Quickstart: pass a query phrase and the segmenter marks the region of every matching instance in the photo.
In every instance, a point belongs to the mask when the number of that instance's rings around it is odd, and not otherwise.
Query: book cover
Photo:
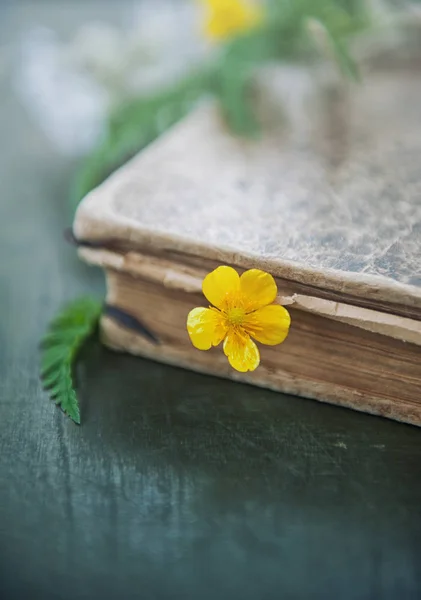
[[[270,103],[267,93],[261,107],[264,129],[260,140],[243,140],[231,136],[214,106],[203,106],[119,170],[82,202],[75,217],[74,232],[81,245],[81,257],[108,270],[109,302],[122,305],[168,339],[159,349],[105,317],[103,321],[104,339],[112,346],[185,366],[413,422],[421,421],[421,404],[416,402],[421,378],[421,199],[421,137],[419,133],[421,98],[421,76],[414,68],[372,72],[362,85],[348,86],[336,82],[323,86],[315,84],[309,72],[301,68],[277,71],[275,92],[287,101]],[[204,275],[222,263],[243,270],[257,267],[271,273],[277,282],[280,303],[289,304],[293,314],[290,338],[278,349],[265,349],[258,372],[241,375],[228,371],[213,351],[204,354],[190,346],[185,327],[185,314],[201,300],[200,283]]]

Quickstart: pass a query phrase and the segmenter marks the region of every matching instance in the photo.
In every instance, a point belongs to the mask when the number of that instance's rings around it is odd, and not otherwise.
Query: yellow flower
[[[259,350],[251,337],[262,344],[273,345],[282,343],[288,334],[290,323],[289,312],[282,306],[273,304],[277,294],[277,287],[273,277],[269,274],[257,269],[248,270],[240,276],[231,266],[220,266],[205,277],[202,286],[203,293],[212,306],[208,308],[198,307],[190,311],[187,320],[187,330],[193,345],[200,350],[207,350],[224,340],[223,349],[232,367],[240,372],[253,371],[258,367],[260,360]]]
[[[206,4],[208,13],[207,19],[205,23],[205,35],[209,38],[215,40],[219,40],[231,37],[237,33],[244,32],[259,24],[262,19],[263,12],[261,7],[247,0],[201,0]]]

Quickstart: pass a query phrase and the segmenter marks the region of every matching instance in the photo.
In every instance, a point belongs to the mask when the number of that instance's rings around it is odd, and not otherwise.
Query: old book
[[[302,69],[288,69],[278,76],[281,105],[267,91],[261,96],[264,133],[259,141],[238,140],[228,132],[214,107],[204,106],[148,147],[84,199],[78,210],[73,229],[82,259],[106,269],[108,305],[121,309],[145,325],[152,338],[116,319],[111,310],[101,321],[102,339],[108,346],[180,366],[352,408],[419,425],[421,421],[421,79],[418,65],[411,68],[372,72],[361,86],[315,85],[310,75]],[[278,302],[289,305],[292,321],[289,337],[281,346],[261,346],[261,364],[255,372],[239,373],[231,369],[220,347],[204,352],[193,348],[186,330],[186,318],[191,308],[208,305],[200,289],[204,276],[220,264],[234,266],[239,272],[256,267],[272,273],[279,288]]]

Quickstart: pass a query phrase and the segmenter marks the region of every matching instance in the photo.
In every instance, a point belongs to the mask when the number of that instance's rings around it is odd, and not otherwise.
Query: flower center
[[[243,321],[246,314],[244,309],[242,308],[234,307],[236,308],[231,308],[226,311],[226,317],[228,321],[231,325],[241,325]]]

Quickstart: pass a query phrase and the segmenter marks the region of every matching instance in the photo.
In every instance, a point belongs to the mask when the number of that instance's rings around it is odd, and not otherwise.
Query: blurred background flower
[[[341,70],[352,77],[356,76],[356,63],[378,53],[382,60],[393,61],[399,53],[408,51],[410,43],[421,44],[420,3],[407,0],[303,0],[299,3],[277,0],[123,0],[118,3],[84,2],[82,17],[79,3],[66,3],[66,8],[50,2],[34,4],[31,12],[27,4],[20,17],[22,22],[15,46],[12,80],[18,98],[59,153],[76,157],[89,155],[73,196],[76,201],[102,178],[184,116],[203,97],[215,96],[226,119],[236,134],[255,133],[257,128],[250,100],[250,82],[256,67],[282,62],[290,65],[304,57],[309,62],[336,61]],[[0,75],[7,61],[0,45]],[[405,20],[405,26],[398,29],[393,26],[401,19]],[[348,40],[352,52],[346,52]],[[300,19],[307,24],[302,28]]]
[[[213,40],[226,39],[240,32],[246,31],[258,25],[264,17],[264,11],[261,5],[254,0],[201,0],[205,10],[204,32],[206,36]]]
[[[45,24],[41,10],[38,17],[39,25],[29,27],[19,36],[20,57],[13,80],[19,97],[60,152],[72,155],[82,154],[90,150],[102,137],[107,116],[113,108],[132,98],[158,89],[181,77],[187,70],[201,61],[210,50],[206,42],[200,35],[201,9],[196,2],[161,0],[150,0],[131,4],[122,2],[119,20],[93,18],[82,25],[69,37],[59,35],[57,31]]]

